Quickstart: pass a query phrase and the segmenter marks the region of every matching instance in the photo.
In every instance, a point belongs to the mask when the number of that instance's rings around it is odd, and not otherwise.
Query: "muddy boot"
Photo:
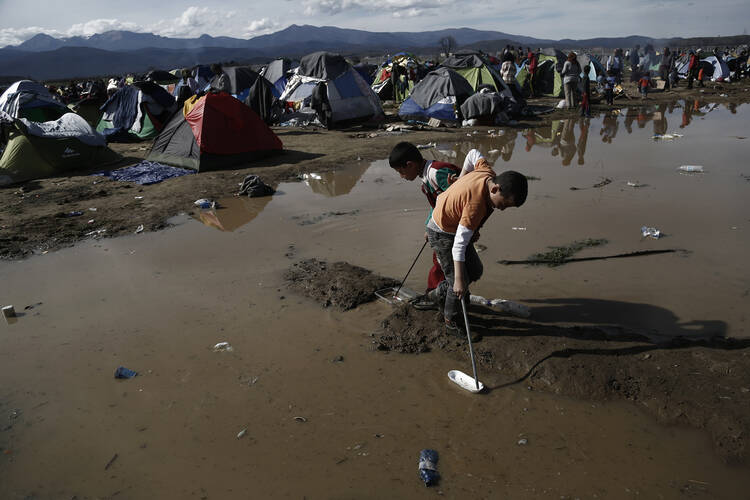
[[[467,336],[464,326],[454,321],[446,321],[445,326],[446,334],[450,337],[454,337],[461,340],[466,341]],[[482,337],[475,332],[471,332],[471,341],[476,342],[480,341]]]

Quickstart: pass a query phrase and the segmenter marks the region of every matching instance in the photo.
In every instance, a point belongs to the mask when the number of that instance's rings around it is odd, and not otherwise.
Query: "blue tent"
[[[405,120],[415,120],[426,121],[432,118],[453,122],[460,121],[460,107],[467,98],[473,94],[474,90],[466,79],[453,70],[446,68],[440,68],[427,74],[423,80],[416,84],[409,97],[404,101],[399,109],[399,116]]]

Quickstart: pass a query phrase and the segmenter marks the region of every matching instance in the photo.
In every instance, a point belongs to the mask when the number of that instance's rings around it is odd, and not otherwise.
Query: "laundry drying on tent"
[[[280,100],[311,119],[315,117],[325,126],[329,128],[348,122],[368,120],[383,120],[384,114],[380,100],[359,74],[341,55],[325,52],[317,52],[303,57],[300,61],[300,65],[289,80]]]
[[[53,96],[43,84],[30,80],[20,80],[9,86],[0,96],[0,110],[13,118],[26,118],[32,121],[42,122],[57,119],[70,111],[57,97]]]
[[[44,122],[35,122],[25,118],[16,119],[2,112],[2,142],[5,146],[0,157],[0,185],[4,185],[64,174],[71,171],[101,167],[119,160],[120,156],[107,147],[104,137],[98,133],[80,116],[74,113],[66,113],[56,120]]]
[[[111,142],[138,140],[147,139],[156,136],[176,108],[175,100],[166,90],[152,82],[136,82],[132,85],[126,85],[110,97],[101,107],[103,113],[96,130],[104,135]]]
[[[461,122],[460,107],[468,97],[474,94],[474,90],[466,79],[456,72],[447,68],[440,68],[427,74],[414,88],[410,96],[401,104],[398,115],[405,120],[427,121],[432,118],[456,124]]]
[[[476,122],[471,125],[493,125],[507,123],[511,118],[520,114],[521,110],[521,106],[517,103],[515,99],[510,98],[503,94],[485,89],[472,95],[464,101],[460,108],[463,119]]]
[[[201,97],[193,96],[186,102],[182,112],[175,113],[155,140],[151,151],[147,159],[155,162],[202,171],[223,168],[248,162],[271,153],[282,149],[282,142],[253,110],[227,93],[220,92],[207,94]]]

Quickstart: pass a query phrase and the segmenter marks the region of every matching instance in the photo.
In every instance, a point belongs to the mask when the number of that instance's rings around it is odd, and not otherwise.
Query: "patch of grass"
[[[532,255],[529,259],[530,263],[536,265],[547,265],[551,267],[555,267],[564,264],[566,260],[584,248],[600,246],[609,242],[605,239],[596,239],[586,238],[588,239],[575,241],[565,246],[555,246],[549,247],[549,251]]]

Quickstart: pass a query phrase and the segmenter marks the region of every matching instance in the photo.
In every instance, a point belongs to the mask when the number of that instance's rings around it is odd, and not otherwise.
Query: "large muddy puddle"
[[[717,458],[705,432],[659,425],[630,403],[594,404],[531,391],[522,383],[477,396],[462,392],[445,376],[450,369],[470,370],[470,366],[438,354],[414,356],[375,352],[371,335],[392,306],[377,301],[346,312],[324,308],[283,288],[283,274],[293,262],[309,258],[348,262],[400,280],[421,247],[426,204],[417,184],[402,181],[384,161],[343,166],[339,173],[309,175],[302,182],[282,184],[273,198],[218,200],[224,208],[180,218],[171,230],[96,241],[22,261],[0,263],[3,304],[15,304],[19,320],[2,328],[0,359],[0,492],[2,498],[429,498],[439,492],[450,498],[739,498],[750,485],[746,466],[728,468]],[[472,293],[517,300],[531,306],[536,321],[624,327],[655,336],[748,336],[744,323],[750,286],[745,262],[749,240],[747,140],[739,138],[749,129],[747,104],[732,111],[690,102],[690,121],[681,105],[659,111],[646,107],[628,124],[630,110],[613,117],[556,122],[549,130],[519,130],[494,138],[484,131],[460,141],[423,150],[425,156],[461,162],[471,146],[479,147],[501,171],[509,167],[535,177],[525,207],[495,213],[481,232],[485,274]],[[650,249],[684,249],[688,252],[572,263],[555,268],[497,264],[586,238],[607,238],[608,244],[582,251],[579,256],[610,255]],[[426,490],[417,476],[417,459],[422,447],[439,451],[439,486]],[[423,290],[431,258],[425,251],[406,283],[411,289]],[[112,373],[120,364],[140,373],[131,380],[115,380]],[[640,236],[643,225],[659,228],[665,235],[657,240]],[[684,175],[677,170],[680,165],[704,165],[704,174]],[[214,352],[214,344],[229,341],[232,351]],[[653,139],[654,134],[681,133],[673,140]]]

